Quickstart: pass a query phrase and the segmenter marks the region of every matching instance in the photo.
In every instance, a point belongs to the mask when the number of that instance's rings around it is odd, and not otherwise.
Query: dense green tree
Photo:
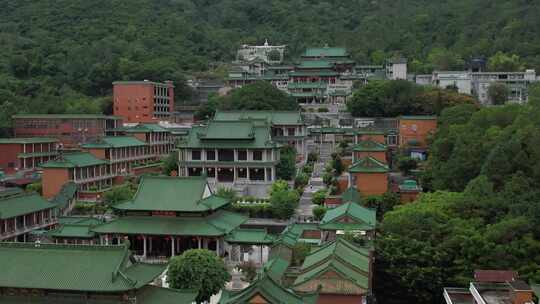
[[[130,185],[132,184],[125,184],[125,185],[114,187],[110,190],[105,192],[103,195],[103,199],[106,204],[111,205],[112,205],[132,199],[135,193],[135,189]]]
[[[323,220],[322,219],[326,213],[327,212],[327,208],[323,206],[315,206],[312,211],[314,219],[317,221]]]
[[[177,174],[178,167],[177,160],[178,162],[178,157],[177,152],[173,151],[172,151],[163,162],[162,167],[162,173],[165,175],[170,176],[175,170]]]
[[[347,103],[347,107],[353,116],[360,117],[364,116],[369,117],[390,117],[402,115],[438,114],[445,108],[461,104],[476,104],[475,99],[468,95],[460,94],[454,91],[435,88],[426,88],[404,80],[397,80],[395,81],[372,81],[355,92],[352,97]]]
[[[489,85],[488,90],[488,95],[490,100],[492,104],[497,105],[501,105],[506,103],[507,102],[509,93],[510,93],[508,88],[505,84],[501,83],[493,83]]]
[[[211,296],[219,292],[224,287],[226,282],[230,280],[230,276],[223,261],[211,251],[204,249],[192,249],[184,252],[182,255],[173,257],[170,259],[167,276],[167,280],[171,287],[177,289],[194,289],[198,291],[198,295],[196,299],[197,303],[202,303],[209,300]]]
[[[282,180],[277,180],[272,186],[270,190],[270,197],[271,211],[273,215],[277,218],[282,219],[289,219],[293,215],[296,208],[298,204],[300,198],[298,192],[293,189],[289,189],[288,183]]]
[[[441,70],[445,71],[450,70],[460,70],[464,68],[464,61],[459,54],[451,50],[443,48],[433,48],[427,58],[429,62],[434,70]]]
[[[491,71],[507,71],[511,72],[518,71],[522,68],[519,56],[515,55],[509,55],[500,51],[489,58],[488,63],[488,69]]]
[[[284,180],[291,180],[294,178],[296,171],[296,152],[295,148],[289,145],[286,145],[280,149],[280,160],[276,167],[276,178]]]

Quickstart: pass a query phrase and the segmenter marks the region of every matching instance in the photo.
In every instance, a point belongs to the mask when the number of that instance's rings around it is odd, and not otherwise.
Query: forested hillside
[[[237,47],[244,43],[262,43],[266,37],[273,44],[288,44],[289,59],[300,53],[305,47],[327,44],[347,47],[358,62],[381,63],[386,57],[398,52],[409,58],[413,71],[426,72],[433,68],[457,69],[461,67],[468,57],[481,55],[489,57],[499,51],[520,56],[523,67],[540,67],[540,2],[529,0],[457,0],[453,1],[431,0],[224,0],[96,0],[92,1],[72,0],[3,0],[0,6],[0,44],[2,48],[0,59],[0,99],[3,116],[0,120],[5,124],[5,117],[14,112],[96,112],[106,108],[107,102],[95,98],[110,95],[111,81],[119,79],[149,79],[156,80],[173,79],[179,86],[177,92],[178,98],[186,94],[186,89],[181,84],[186,75],[207,70],[219,62],[227,63],[233,58]]]

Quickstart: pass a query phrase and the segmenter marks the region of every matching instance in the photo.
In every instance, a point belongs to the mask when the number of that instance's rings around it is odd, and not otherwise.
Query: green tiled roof
[[[308,230],[314,231],[318,231],[320,229],[316,223],[294,223],[294,224],[287,226],[285,229],[275,241],[276,244],[283,244],[290,248],[291,248],[298,242],[311,242],[311,239],[305,239],[302,237],[304,232]]]
[[[58,142],[58,140],[54,138],[40,137],[34,137],[30,138],[0,138],[0,144],[32,144],[47,143],[51,143]]]
[[[380,143],[369,140],[364,140],[366,141],[361,141],[356,145],[353,148],[354,151],[361,152],[386,152],[387,150],[387,146]]]
[[[342,238],[338,238],[337,240],[322,247],[314,251],[307,256],[300,270],[300,274],[294,282],[294,286],[298,286],[315,279],[329,270],[335,271],[342,276],[343,279],[352,283],[365,290],[369,289],[370,254],[368,249],[358,247]],[[340,289],[341,284],[335,282],[329,286],[322,286],[321,292],[336,292],[335,288]],[[342,290],[343,294],[347,294],[347,290]]]
[[[56,207],[56,205],[46,200],[39,195],[35,193],[31,193],[27,194],[23,194],[2,198],[0,200],[0,219],[5,219],[23,215],[30,213],[39,211],[47,209],[51,209]]]
[[[290,72],[289,75],[294,77],[295,76],[301,77],[304,76],[339,76],[339,73],[334,71],[293,71],[295,72]]]
[[[228,139],[237,140],[253,140],[255,135],[254,134],[254,126],[252,122],[248,121],[211,121],[208,125],[204,133],[199,133],[199,137],[204,140],[230,140]]]
[[[207,184],[206,177],[202,176],[192,177],[172,177],[142,176],[138,189],[134,197],[131,201],[119,204],[114,206],[115,209],[124,210],[166,211],[185,212],[203,212],[218,209],[230,203],[225,199],[212,195]],[[205,197],[205,192],[211,196]]]
[[[322,82],[292,82],[288,83],[288,89],[302,89],[306,88],[311,89],[326,89],[327,85],[326,83]]]
[[[334,63],[331,62],[326,60],[309,60],[305,61],[301,61],[297,68],[302,69],[329,69],[333,67]]]
[[[55,238],[93,238],[97,235],[89,229],[92,227],[84,225],[69,224],[65,224],[60,226],[60,227],[50,231],[48,235]]]
[[[404,182],[399,185],[399,190],[402,191],[421,191],[422,189],[415,180],[411,180],[410,179],[403,181]]]
[[[86,152],[73,152],[59,155],[56,159],[41,164],[41,168],[67,168],[84,167],[98,165],[107,164],[107,162],[96,157],[90,153]]]
[[[227,234],[236,228],[247,220],[245,216],[235,213],[222,210],[219,210],[206,217],[200,217],[196,216],[190,217],[185,216],[181,217],[138,216],[124,216],[102,225],[96,227],[92,230],[98,233],[138,234],[157,235],[199,236],[222,236]]]
[[[414,115],[408,116],[404,115],[397,117],[401,120],[437,120],[437,116],[431,115]]]
[[[341,196],[342,200],[342,203],[352,202],[356,203],[360,203],[361,201],[361,195],[359,191],[355,188],[354,187],[350,187],[345,191],[343,192]]]
[[[24,118],[53,119],[121,119],[121,117],[115,116],[110,116],[99,114],[20,114],[16,115],[11,116],[16,119],[17,118]]]
[[[294,111],[217,111],[214,116],[214,120],[219,121],[249,120],[254,120],[263,119],[274,125],[300,125],[304,124],[303,120],[301,116],[300,112]]]
[[[164,271],[165,266],[160,265],[134,264],[129,259],[130,253],[126,246],[59,245],[55,244],[13,243],[0,243],[0,268],[2,272],[0,279],[0,286],[4,287],[38,289],[83,291],[94,292],[117,292],[138,289],[149,283]]]
[[[93,142],[82,145],[83,148],[115,148],[130,147],[143,146],[147,144],[134,137],[130,136],[105,136],[107,137],[102,137]]]
[[[287,270],[290,264],[290,261],[280,256],[274,256],[276,257],[271,257],[268,261],[264,266],[264,269],[268,275],[272,278],[277,281],[280,281],[283,276]],[[274,250],[275,246],[272,250],[273,252]]]
[[[323,95],[322,93],[308,92],[303,92],[301,93],[290,93],[290,95],[297,98],[308,97],[323,97]]]
[[[242,304],[251,303],[250,300],[256,296],[260,296],[266,300],[270,304],[315,304],[318,298],[317,294],[310,294],[300,295],[291,290],[289,290],[283,287],[263,271],[263,273],[259,275],[257,279],[246,288],[240,291],[224,291],[220,300],[219,304]]]
[[[47,231],[47,235],[56,238],[94,238],[97,234],[90,229],[98,225],[103,224],[103,221],[95,218],[89,217],[59,217],[59,226],[55,229],[48,232]]]
[[[374,230],[376,225],[376,211],[372,209],[366,208],[356,203],[348,202],[333,209],[329,209],[324,216],[319,225],[320,229],[325,230],[361,230],[365,231]],[[341,222],[341,220],[346,218],[349,219],[345,222]]]
[[[351,173],[385,173],[389,171],[389,169],[387,165],[383,163],[372,157],[369,156],[359,160],[351,166],[348,170]]]
[[[51,151],[47,152],[42,152],[24,153],[19,153],[17,156],[17,157],[22,158],[39,157],[52,156],[58,155],[58,152],[56,151]]]
[[[349,55],[348,54],[345,48],[337,47],[321,47],[319,48],[307,48],[303,54],[302,57],[346,57]]]
[[[249,229],[237,228],[225,237],[225,239],[228,243],[247,244],[270,244],[275,240],[272,236],[267,233],[266,229]]]
[[[187,137],[186,141],[179,144],[179,147],[188,148],[278,148],[280,145],[271,140],[270,126],[257,126],[251,121],[211,121],[209,126],[195,126]]]
[[[140,123],[132,127],[129,127],[125,128],[125,132],[130,133],[140,133],[161,132],[168,132],[170,131],[165,128],[162,127],[158,124]]]
[[[137,291],[137,304],[189,304],[194,302],[198,294],[197,290],[179,290],[159,287],[151,285],[148,285],[143,287]]]
[[[357,130],[356,129],[355,134],[362,135],[386,135],[386,132],[381,130]]]

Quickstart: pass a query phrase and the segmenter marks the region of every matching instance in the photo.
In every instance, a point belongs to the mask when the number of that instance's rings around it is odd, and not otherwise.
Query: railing
[[[52,225],[57,224],[58,222],[57,218],[50,218],[52,219],[47,219],[42,222],[43,223],[36,224],[31,226],[17,227],[17,229],[11,231],[7,231],[2,234],[0,234],[0,240],[7,239],[36,230],[38,229],[45,228]]]
[[[149,256],[145,257],[141,255],[134,255],[135,260],[136,260],[139,262],[141,262],[149,264],[167,264],[169,259],[168,257],[164,256],[159,256],[155,257],[153,256]]]

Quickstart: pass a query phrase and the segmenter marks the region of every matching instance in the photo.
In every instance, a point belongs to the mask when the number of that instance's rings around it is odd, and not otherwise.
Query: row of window
[[[235,161],[234,156],[234,150],[226,149],[218,150],[217,161]],[[252,150],[252,161],[263,161],[263,150]],[[247,150],[238,150],[237,155],[238,161],[248,161],[248,155]],[[191,160],[202,160],[202,151],[197,149],[191,151]],[[215,150],[206,150],[206,160],[215,161],[216,159],[216,154]]]

